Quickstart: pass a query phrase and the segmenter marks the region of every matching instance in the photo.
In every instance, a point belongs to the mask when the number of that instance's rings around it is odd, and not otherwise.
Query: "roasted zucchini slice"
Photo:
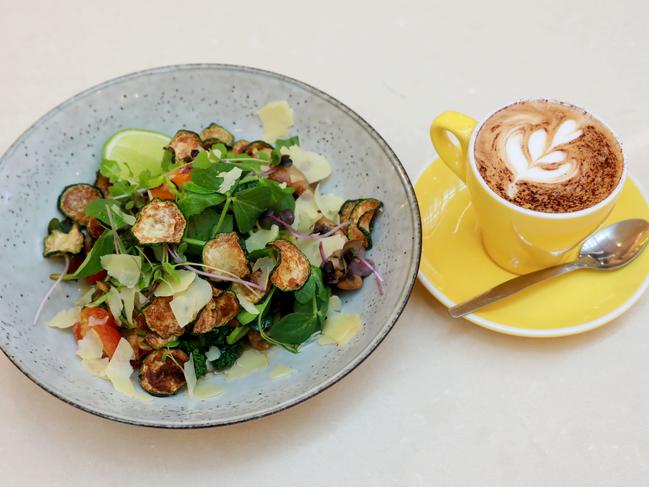
[[[350,223],[347,228],[347,238],[350,240],[362,240],[365,248],[371,245],[371,241],[368,237],[369,235],[359,228],[359,222],[364,215],[369,212],[373,212],[378,213],[382,207],[382,203],[378,200],[373,198],[367,198],[360,201],[355,205],[350,214],[348,220]],[[374,216],[371,216],[363,222],[367,227],[369,229]]]
[[[91,201],[103,198],[102,192],[96,187],[86,183],[70,185],[64,188],[58,199],[58,206],[60,211],[66,216],[70,218],[75,222],[86,227],[90,219],[85,212],[88,205]]]
[[[273,149],[273,146],[261,140],[250,142],[242,151],[251,156],[255,157],[258,153],[263,151],[268,153],[270,155]]]
[[[348,200],[343,203],[339,211],[340,219],[340,223],[348,221],[352,211],[354,208],[362,199],[355,199],[353,200]]]
[[[78,225],[75,222],[67,232],[61,224],[57,225],[58,228],[51,228],[48,236],[44,239],[43,244],[44,248],[43,253],[43,257],[49,257],[58,256],[66,254],[79,254],[84,246],[84,236],[79,229]]]
[[[235,294],[240,295],[252,303],[255,304],[259,303],[265,296],[269,290],[270,285],[268,281],[264,290],[248,287],[242,284],[236,283],[232,284],[231,289]],[[247,280],[256,284],[260,284],[259,280],[262,273],[261,268],[249,274]]]
[[[133,234],[140,244],[144,245],[166,243],[180,243],[186,228],[186,219],[178,207],[175,203],[167,200],[153,200],[142,208],[137,216],[136,221],[131,230]]]
[[[372,248],[372,232],[374,224],[375,219],[381,212],[381,208],[377,208],[376,210],[371,210],[362,215],[357,224],[358,229],[364,234],[363,242],[363,246],[368,250]]]
[[[94,186],[98,188],[106,198],[110,198],[110,190],[111,184],[109,179],[103,175],[98,171],[96,175]]]
[[[216,297],[212,298],[199,314],[193,328],[193,333],[197,334],[211,332],[214,328],[226,325],[236,317],[240,309],[239,304],[234,293],[227,291]]]
[[[277,240],[267,245],[276,249],[278,253],[278,263],[270,275],[270,281],[279,289],[283,291],[295,291],[301,288],[306,282],[310,275],[310,266],[309,262],[302,252],[293,244],[285,240]]]
[[[212,273],[222,273],[229,277],[245,278],[250,272],[249,262],[239,237],[236,232],[220,233],[213,239],[208,241],[203,248],[202,255],[202,260],[205,265],[210,266],[207,270]]]
[[[241,139],[234,143],[232,147],[232,151],[236,154],[240,154],[244,152],[246,147],[250,144],[249,140]]]
[[[169,396],[173,395],[186,385],[186,382],[183,370],[183,366],[189,359],[188,355],[183,351],[178,349],[167,349],[150,352],[141,365],[139,377],[142,388],[154,396]]]
[[[168,339],[174,337],[178,337],[182,335],[184,330],[178,323],[170,305],[173,297],[157,297],[149,304],[144,308],[143,313],[147,327],[163,339]]]
[[[206,150],[211,148],[214,144],[222,143],[229,147],[231,146],[234,140],[234,136],[230,132],[220,125],[215,123],[212,123],[200,133],[200,137],[202,140],[203,146]]]
[[[165,148],[167,150],[172,154],[172,162],[191,162],[199,153],[202,148],[202,142],[200,136],[194,132],[186,130],[179,130]]]

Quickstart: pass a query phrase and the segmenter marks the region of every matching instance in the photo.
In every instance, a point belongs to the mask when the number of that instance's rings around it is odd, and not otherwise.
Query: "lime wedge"
[[[170,137],[161,133],[140,129],[125,129],[117,132],[106,141],[103,148],[103,158],[116,161],[122,165],[122,177],[127,178],[137,177],[142,171],[149,170],[153,176],[161,174],[162,170],[161,164],[165,154],[164,147],[170,142]]]

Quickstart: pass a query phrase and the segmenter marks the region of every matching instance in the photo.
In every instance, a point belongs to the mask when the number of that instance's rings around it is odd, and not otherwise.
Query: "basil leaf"
[[[280,321],[273,325],[268,334],[272,339],[289,344],[301,344],[313,335],[318,329],[318,320],[316,316],[306,312],[298,312],[285,315]]]
[[[254,226],[258,218],[269,206],[271,199],[271,194],[269,189],[264,186],[257,186],[239,192],[232,198],[233,204],[233,212],[238,228],[241,233],[248,233]]]
[[[96,241],[91,250],[86,257],[77,270],[73,275],[75,279],[81,279],[95,274],[104,269],[101,266],[100,258],[105,255],[114,253],[113,230],[108,230],[103,232],[101,236]]]

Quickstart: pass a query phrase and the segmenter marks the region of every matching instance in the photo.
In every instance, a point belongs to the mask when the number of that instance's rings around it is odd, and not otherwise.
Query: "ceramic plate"
[[[133,424],[173,428],[214,426],[239,422],[274,413],[312,397],[348,374],[378,346],[397,320],[411,292],[419,263],[421,239],[419,214],[414,193],[403,167],[385,141],[355,112],[323,92],[286,76],[250,68],[225,65],[182,65],[139,72],[103,83],[66,101],[41,118],[14,143],[0,161],[0,216],[3,226],[1,242],[4,257],[0,262],[0,346],[5,353],[30,379],[59,398],[82,409],[104,417]],[[109,383],[85,373],[75,355],[76,346],[70,332],[51,329],[44,324],[56,311],[73,305],[79,290],[71,284],[58,288],[46,306],[39,324],[31,325],[35,310],[51,283],[47,275],[60,269],[60,262],[41,258],[41,247],[48,220],[56,215],[56,199],[62,187],[73,182],[93,182],[104,140],[122,128],[139,127],[171,134],[181,127],[197,128],[216,120],[248,139],[262,138],[261,127],[254,112],[269,101],[286,99],[295,111],[296,124],[292,132],[300,137],[303,147],[327,155],[335,171],[323,188],[346,197],[373,196],[383,200],[385,209],[375,228],[375,247],[370,253],[386,280],[385,294],[381,297],[372,278],[358,293],[350,294],[343,299],[346,311],[361,313],[364,328],[346,348],[324,347],[312,342],[297,356],[279,349],[270,354],[271,367],[241,380],[227,383],[224,395],[204,401],[191,400],[186,393],[142,403],[116,393]],[[272,381],[267,374],[279,362],[297,370],[293,375]]]
[[[579,271],[544,282],[465,317],[469,321],[498,332],[529,337],[552,337],[576,334],[596,328],[616,318],[638,300],[649,284],[649,252],[645,252],[625,268],[613,272]],[[515,276],[496,265],[483,250],[479,230],[467,188],[440,160],[436,160],[422,171],[415,185],[421,211],[423,232],[423,250],[419,278],[428,290],[447,307],[457,304]],[[629,178],[613,211],[603,225],[630,218],[643,218],[649,220],[649,206],[644,192],[633,178]]]

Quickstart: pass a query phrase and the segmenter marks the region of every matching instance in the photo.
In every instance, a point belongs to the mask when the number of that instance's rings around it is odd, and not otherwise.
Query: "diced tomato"
[[[178,187],[179,187],[188,182],[192,180],[191,172],[187,171],[188,172],[182,172],[176,171],[170,178],[173,183]]]
[[[100,338],[102,342],[104,353],[110,358],[113,354],[121,337],[121,335],[115,324],[115,320],[110,312],[102,308],[96,307],[84,308],[81,312],[80,321],[73,326],[73,333],[77,341],[85,337],[90,329],[94,329]]]
[[[164,184],[150,190],[151,196],[153,198],[161,199],[166,200],[175,200],[176,196],[168,189]]]
[[[78,254],[76,255],[75,255],[71,258],[69,267],[67,272],[71,274],[72,273],[76,272],[76,271],[84,260],[84,256]]]
[[[104,228],[99,222],[96,218],[91,218],[88,223],[87,228],[90,235],[94,238],[98,238],[103,233],[105,229]]]
[[[99,281],[102,281],[106,276],[107,278],[107,271],[103,270],[102,270],[86,278],[87,282],[93,284]]]

